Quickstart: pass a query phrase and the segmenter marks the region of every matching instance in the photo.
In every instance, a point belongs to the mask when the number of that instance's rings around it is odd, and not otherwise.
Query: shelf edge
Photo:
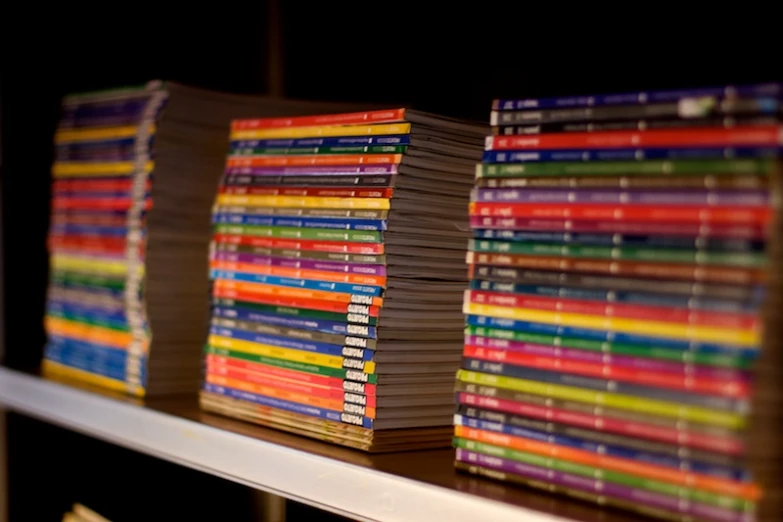
[[[354,465],[248,437],[142,407],[116,401],[40,378],[0,367],[0,406],[137,451],[354,519],[390,522],[438,521],[461,522],[488,520],[495,522],[567,522],[563,518],[486,499],[480,497]]]

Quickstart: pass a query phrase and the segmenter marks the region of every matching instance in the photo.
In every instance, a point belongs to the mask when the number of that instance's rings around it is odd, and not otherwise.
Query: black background
[[[45,238],[48,225],[51,146],[61,97],[68,92],[136,84],[159,78],[212,89],[264,95],[279,77],[282,94],[290,98],[398,104],[449,115],[487,121],[491,98],[568,95],[779,80],[779,35],[774,16],[748,3],[704,4],[691,13],[678,6],[619,3],[607,10],[591,5],[582,13],[578,4],[517,2],[283,2],[273,28],[281,34],[278,43],[270,44],[269,4],[263,2],[165,3],[100,5],[5,2],[0,10],[0,114],[2,118],[2,198],[5,349],[7,365],[34,369],[40,360],[44,339],[42,320],[47,270]],[[53,520],[87,485],[101,482],[84,477],[111,472],[100,463],[119,462],[132,475],[165,469],[157,460],[134,458],[130,453],[13,416],[10,423],[11,520]],[[147,483],[139,474],[139,500],[150,491],[180,483],[192,489],[191,498],[212,487],[226,498],[246,498],[247,492],[168,468],[168,481]],[[63,465],[83,462],[84,473],[70,478]],[[269,74],[269,52],[277,52],[282,65]],[[207,509],[192,520],[207,519]]]

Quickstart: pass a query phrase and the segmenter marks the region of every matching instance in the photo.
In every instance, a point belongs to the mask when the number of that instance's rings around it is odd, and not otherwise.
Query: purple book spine
[[[472,200],[483,202],[532,203],[570,203],[627,204],[684,205],[694,205],[717,206],[726,205],[749,206],[764,206],[770,203],[769,195],[762,191],[718,191],[696,190],[674,192],[655,190],[624,191],[618,190],[548,190],[526,189],[477,189],[474,193]]]
[[[312,270],[330,271],[351,274],[386,276],[386,267],[381,265],[343,263],[335,263],[315,260],[311,260],[280,258],[265,256],[258,256],[251,254],[232,253],[220,251],[215,254],[215,260],[221,261],[247,263],[288,268]]]
[[[320,176],[327,175],[352,175],[359,174],[386,175],[397,174],[398,164],[389,164],[387,165],[360,165],[338,166],[302,167],[301,166],[283,167],[234,167],[226,168],[225,175],[235,175],[239,174],[248,175],[266,176],[297,175],[297,176],[308,175]]]
[[[526,110],[622,105],[633,105],[651,103],[660,103],[675,102],[687,98],[714,97],[718,98],[755,97],[763,96],[774,97],[780,96],[783,91],[783,84],[773,83],[734,86],[723,86],[689,89],[646,91],[596,95],[519,99],[493,99],[492,110]]]
[[[717,379],[748,380],[741,372],[720,368],[713,368],[647,358],[615,355],[584,350],[561,348],[553,346],[543,345],[466,335],[464,344],[490,348],[488,349],[509,351],[555,358],[565,358],[599,364],[613,365],[655,372],[671,373],[691,376]]]

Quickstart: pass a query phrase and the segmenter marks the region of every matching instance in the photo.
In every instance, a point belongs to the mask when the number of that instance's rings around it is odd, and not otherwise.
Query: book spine
[[[629,131],[590,133],[543,134],[534,136],[507,137],[503,136],[490,136],[486,138],[485,149],[489,151],[495,150],[552,149],[579,149],[632,147],[636,148],[657,147],[674,147],[678,148],[695,147],[754,147],[773,146],[781,143],[781,132],[778,125],[753,126],[725,129],[716,129],[701,127],[693,127],[683,130],[650,130],[634,132]]]
[[[753,175],[770,174],[774,165],[774,158],[749,158],[724,160],[715,159],[671,160],[638,161],[574,162],[531,163],[509,164],[478,164],[476,168],[476,177],[494,177],[573,176],[609,176],[664,175],[668,178],[673,175],[700,176],[711,175],[715,176],[748,174]]]
[[[232,120],[231,131],[268,128],[320,126],[335,125],[352,125],[376,123],[388,123],[401,121],[405,120],[405,108],[370,111],[361,112],[306,116],[286,118],[267,118]]]
[[[762,176],[752,175],[726,175],[716,176],[712,175],[683,177],[651,176],[637,175],[639,176],[599,177],[595,176],[573,177],[541,177],[501,178],[479,177],[476,181],[476,186],[481,188],[530,189],[646,189],[716,190],[766,191],[768,187],[768,179]]]
[[[410,134],[397,134],[395,135],[358,136],[324,137],[312,137],[292,139],[271,139],[237,140],[231,141],[231,150],[244,149],[271,148],[296,148],[319,147],[362,146],[393,146],[410,144]]]
[[[663,206],[634,206],[584,203],[568,205],[522,203],[470,202],[469,216],[489,217],[559,219],[594,220],[598,221],[637,222],[656,221],[660,222],[718,224],[734,224],[756,226],[766,226],[771,219],[772,211],[767,207],[743,206],[730,207],[690,206],[673,205]]]
[[[213,257],[214,260],[221,261],[243,263],[264,266],[277,266],[298,269],[325,271],[330,271],[338,273],[343,273],[378,276],[385,276],[387,273],[385,265],[330,262],[317,260],[299,259],[292,259],[281,257],[262,256],[251,254],[247,254],[223,252],[217,252]]]
[[[763,83],[750,85],[714,87],[691,89],[644,91],[590,96],[576,96],[518,99],[495,99],[492,103],[492,110],[516,110],[602,106],[676,102],[688,98],[706,98],[769,97],[779,97],[783,92],[783,86],[778,83]]]
[[[716,160],[727,157],[746,158],[775,158],[781,152],[781,147],[709,147],[687,148],[653,148],[595,149],[560,149],[517,151],[485,151],[481,161],[489,164],[498,163],[568,162],[638,161],[657,160]]]
[[[591,133],[611,131],[643,131],[657,129],[683,129],[693,127],[693,118],[652,118],[632,120],[625,118],[620,118],[600,121],[572,122],[554,122],[524,125],[491,126],[491,136],[525,136],[560,133]],[[742,126],[775,125],[780,119],[774,115],[732,115],[730,116],[717,116],[701,118],[698,121],[699,127],[720,128],[731,128]]]
[[[393,195],[393,188],[377,189],[366,189],[327,187],[323,188],[313,187],[304,188],[294,187],[282,187],[266,186],[260,187],[236,186],[226,185],[220,189],[219,193],[223,194],[244,195],[269,195],[292,196],[327,197],[354,198],[383,198],[390,199]]]
[[[249,157],[239,156],[228,157],[226,169],[243,168],[287,166],[295,166],[360,165],[377,165],[400,164],[403,154],[378,154],[360,155],[346,154],[323,155],[317,154],[313,155],[254,156]]]
[[[392,123],[388,124],[368,125],[337,125],[333,126],[270,128],[242,130],[231,130],[230,141],[265,139],[291,139],[321,137],[380,136],[409,134],[411,130],[411,123]]]
[[[224,306],[219,304],[214,307],[213,316],[220,318],[226,318],[234,320],[248,321],[262,324],[275,325],[288,328],[303,330],[311,330],[317,332],[364,337],[377,340],[377,328],[370,326],[361,326],[325,319],[290,316],[263,311],[263,309],[259,311],[241,306]]]

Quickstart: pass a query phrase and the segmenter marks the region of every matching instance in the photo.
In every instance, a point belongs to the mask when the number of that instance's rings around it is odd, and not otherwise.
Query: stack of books
[[[169,83],[153,82],[143,87],[68,96],[64,99],[61,119],[54,139],[56,152],[53,174],[52,216],[48,242],[51,268],[45,323],[47,338],[43,367],[45,375],[73,379],[135,395],[198,392],[202,374],[201,347],[208,328],[209,310],[208,250],[211,233],[211,211],[215,189],[222,174],[226,150],[225,136],[234,117],[311,113],[342,105],[279,100],[224,94]]]
[[[214,209],[214,235],[210,261],[213,292],[212,322],[206,348],[206,377],[201,401],[203,408],[277,428],[369,451],[448,446],[453,407],[453,377],[459,365],[462,342],[460,296],[465,287],[464,244],[468,238],[467,207],[475,163],[480,157],[486,127],[410,110],[398,109],[308,117],[241,120],[232,124],[231,150]]]
[[[470,205],[472,236],[467,257],[472,282],[463,300],[466,323],[463,363],[458,373],[454,444],[458,469],[674,520],[747,521],[781,519],[780,370],[781,366],[779,205],[780,85],[751,86],[546,99],[495,100],[491,115],[492,135],[487,138]]]
[[[44,369],[53,374],[78,374],[102,368],[95,380],[121,383],[130,394],[143,395],[145,378],[144,357],[150,343],[150,334],[142,303],[147,213],[151,206],[150,190],[153,165],[151,149],[157,120],[167,95],[158,82],[144,87],[69,96],[64,99],[61,118],[55,136],[55,163],[52,170],[52,215],[48,241],[51,268],[45,326],[48,336]]]

